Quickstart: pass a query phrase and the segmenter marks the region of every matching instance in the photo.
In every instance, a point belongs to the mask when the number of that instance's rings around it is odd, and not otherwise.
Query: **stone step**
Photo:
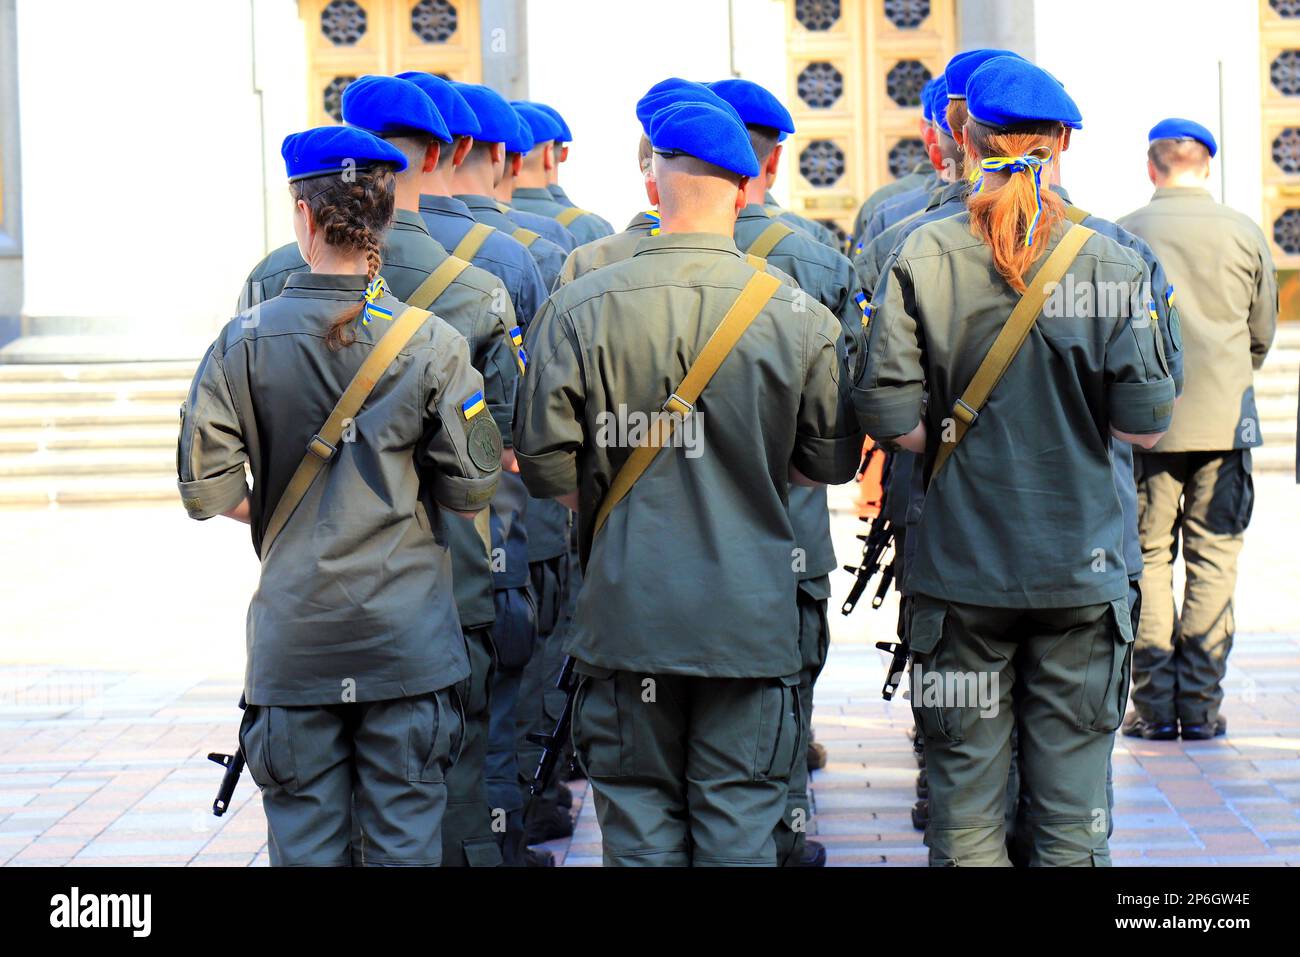
[[[50,478],[68,476],[136,475],[153,477],[168,476],[175,478],[175,445],[168,449],[125,450],[113,448],[57,452],[51,451],[36,453],[0,453],[0,478]]]
[[[150,403],[135,402],[104,404],[53,403],[46,405],[35,403],[0,404],[0,434],[10,430],[27,431],[51,429],[90,430],[98,429],[111,430],[126,427],[163,427],[171,429],[175,433],[179,426],[179,401]]]
[[[0,384],[21,382],[39,383],[94,382],[98,383],[149,380],[192,379],[196,366],[193,361],[176,362],[125,362],[70,364],[0,364]]]
[[[52,404],[56,403],[101,404],[144,402],[153,403],[172,402],[177,407],[187,394],[190,383],[189,379],[172,378],[114,382],[85,382],[79,381],[37,382],[21,381],[0,384],[0,404]]]
[[[0,478],[0,509],[24,509],[57,507],[67,505],[125,505],[129,504],[152,505],[167,502],[175,503],[179,510],[179,497],[174,474],[167,477],[109,477],[6,478]]]
[[[1280,442],[1268,444],[1252,450],[1252,468],[1255,473],[1281,473],[1294,474],[1296,462],[1296,448],[1293,440],[1289,443]]]
[[[100,428],[88,430],[74,430],[66,428],[49,428],[36,431],[0,430],[0,453],[31,453],[72,451],[96,449],[124,451],[130,450],[175,449],[179,432],[173,424],[148,427]]]

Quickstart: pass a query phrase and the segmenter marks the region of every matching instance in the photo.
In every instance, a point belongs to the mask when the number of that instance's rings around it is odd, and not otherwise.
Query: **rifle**
[[[868,533],[855,536],[864,543],[862,557],[858,566],[844,566],[845,570],[856,575],[856,579],[841,609],[843,615],[851,614],[873,578],[880,572],[882,578],[871,601],[872,608],[879,608],[882,604],[895,575],[895,562],[893,558],[882,568],[885,556],[893,544],[893,529],[886,515],[886,506],[889,482],[892,474],[893,456],[876,443],[867,453],[859,470],[859,474],[865,473],[875,453],[879,451],[885,456],[882,471],[882,494],[877,515],[873,518],[859,517],[861,521],[869,523]]]
[[[529,732],[526,737],[529,742],[542,746],[542,752],[530,783],[530,803],[546,789],[553,775],[560,756],[563,752],[569,735],[577,684],[574,673],[575,661],[572,656],[566,656],[555,686],[566,693],[565,701],[561,712],[551,733],[539,732]]]
[[[216,798],[211,806],[214,816],[220,817],[228,810],[236,787],[245,766],[245,756],[242,750],[242,745],[238,743],[233,755],[216,752],[208,753],[208,759],[222,766],[225,770]],[[240,710],[246,709],[246,701],[242,693],[239,703]]]

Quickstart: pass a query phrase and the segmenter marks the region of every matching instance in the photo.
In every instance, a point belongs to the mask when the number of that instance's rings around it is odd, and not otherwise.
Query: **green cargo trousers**
[[[830,591],[829,575],[800,583],[797,594],[800,628],[799,640],[803,663],[798,689],[801,711],[801,722],[807,736],[811,727],[814,684],[825,664],[829,641],[827,608]],[[812,816],[806,746],[796,758],[790,777],[785,811],[774,835],[777,847],[777,859],[780,866],[798,866],[803,859],[808,829]]]
[[[1133,701],[1138,715],[1152,723],[1214,724],[1223,698],[1222,684],[1235,632],[1233,605],[1238,558],[1255,501],[1249,448],[1222,452],[1135,453],[1140,529],[1143,551],[1143,619],[1135,643]],[[1173,589],[1173,565],[1181,546],[1186,572],[1181,614],[1177,611]]]
[[[357,850],[360,863],[381,866],[438,866],[441,858],[441,826],[447,802],[445,776],[462,744],[462,722],[451,688],[422,695],[380,701],[318,706],[248,706],[243,717],[239,736],[249,772],[262,791],[272,866],[347,866],[352,863],[353,815],[357,816],[364,839]]]
[[[909,628],[913,655],[911,698],[916,723],[923,735],[931,812],[925,838],[932,866],[1010,866],[1006,840],[1012,728],[1018,732],[1021,809],[1017,830],[1031,866],[1109,866],[1106,776],[1114,735],[1123,714],[1128,689],[1132,636],[1126,599],[1082,607],[1032,610],[973,606],[914,595]]]
[[[716,678],[614,671],[578,661],[574,667],[580,676],[572,724],[575,755],[590,781],[602,837],[605,866],[777,866],[774,830],[785,811],[788,781],[795,762],[805,749],[797,674],[780,678]]]
[[[442,867],[488,867],[501,865],[502,859],[498,831],[494,830],[494,816],[487,792],[485,768],[490,710],[489,701],[489,683],[494,670],[494,652],[488,627],[463,630],[471,674],[455,687],[462,703],[464,716],[464,735],[459,757],[446,774],[447,806],[442,828]]]

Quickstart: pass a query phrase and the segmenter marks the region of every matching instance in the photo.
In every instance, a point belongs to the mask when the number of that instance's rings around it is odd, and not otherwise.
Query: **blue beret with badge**
[[[1202,125],[1191,120],[1173,117],[1162,120],[1150,129],[1149,142],[1166,139],[1177,140],[1189,140],[1198,142],[1205,146],[1212,159],[1217,153],[1217,141],[1209,129]]]
[[[741,78],[730,78],[707,84],[709,89],[732,105],[746,125],[758,125],[776,129],[780,133],[779,140],[783,140],[796,130],[790,113],[777,97],[759,84]]]
[[[397,77],[417,85],[433,102],[452,136],[465,136],[478,137],[480,130],[477,119],[465,100],[449,81],[429,73],[417,71],[409,71],[397,75]]]
[[[547,113],[528,101],[511,101],[512,107],[531,129],[535,146],[536,143],[553,142],[561,137],[562,131],[558,123]]]
[[[361,128],[381,137],[426,134],[444,142],[451,142],[451,136],[446,125],[431,99],[416,84],[395,77],[366,75],[352,82],[344,90],[341,103],[343,120],[347,125]]]
[[[495,91],[483,85],[453,81],[452,86],[459,92],[474,114],[480,126],[479,140],[488,143],[504,143],[514,138],[517,131],[517,115],[507,100]]]
[[[573,137],[571,131],[563,117],[558,110],[546,104],[535,101],[531,101],[535,107],[545,112],[554,120],[558,127],[560,135],[556,136],[556,140],[561,143],[567,143],[572,142]]]
[[[981,48],[960,53],[954,56],[945,67],[944,74],[948,89],[947,99],[965,99],[968,95],[967,88],[970,76],[985,63],[997,57],[1010,57],[1024,60],[1021,56],[1013,51],[993,48]]]
[[[708,103],[686,102],[669,106],[654,114],[651,120],[649,138],[655,153],[666,156],[689,155],[744,177],[758,176],[759,166],[746,129],[734,115]]]
[[[392,145],[364,130],[354,127],[326,126],[288,135],[282,143],[281,153],[285,162],[287,175],[290,182],[390,163],[399,173],[407,167],[407,161],[404,155]]]
[[[535,132],[522,114],[516,112],[515,116],[516,122],[516,129],[513,135],[505,141],[504,145],[507,153],[518,153],[526,156],[537,143]]]
[[[1082,128],[1080,111],[1061,83],[1046,71],[1021,58],[1003,56],[988,60],[970,75],[967,86],[967,107],[969,115],[978,122],[990,127],[1005,128],[1045,122],[1057,122],[1074,129]]]
[[[651,120],[654,114],[669,106],[687,102],[702,103],[714,106],[727,112],[744,126],[744,121],[734,107],[703,84],[689,81],[680,81],[665,87],[670,81],[662,81],[645,94],[637,103],[635,108],[636,114],[645,134],[649,137]]]

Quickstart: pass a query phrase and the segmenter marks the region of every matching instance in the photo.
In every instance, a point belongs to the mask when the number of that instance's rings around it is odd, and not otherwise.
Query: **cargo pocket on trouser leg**
[[[297,786],[296,764],[286,709],[278,707],[248,705],[242,717],[239,738],[249,774],[261,789],[276,788],[292,794]]]
[[[463,710],[456,690],[449,688],[411,698],[409,723],[407,757],[407,780],[412,783],[440,784],[444,782],[446,772],[459,752],[463,739]]]
[[[757,781],[789,781],[795,760],[803,755],[804,735],[801,707],[800,675],[796,674],[774,679],[763,690],[760,708],[756,750],[752,770],[752,780]]]
[[[1080,730],[1112,733],[1119,727],[1126,708],[1131,671],[1133,636],[1127,599],[1111,601],[1107,615],[1107,628],[1099,629],[1090,639],[1091,645],[1082,681],[1076,719]]]
[[[496,619],[492,629],[492,636],[497,655],[497,665],[505,670],[521,670],[530,659],[537,636],[537,617],[533,599],[527,587],[498,589],[494,593]]]
[[[578,681],[571,718],[571,737],[576,761],[587,777],[621,777],[632,773],[626,753],[620,699],[620,675],[615,670],[584,664],[576,676]]]
[[[928,744],[957,744],[963,741],[966,708],[948,707],[942,696],[927,692],[925,673],[941,678],[953,661],[952,650],[944,640],[944,625],[948,612],[947,603],[919,595],[912,598],[908,628],[912,657],[910,695],[915,723]],[[944,682],[938,679],[934,687],[943,690]]]

